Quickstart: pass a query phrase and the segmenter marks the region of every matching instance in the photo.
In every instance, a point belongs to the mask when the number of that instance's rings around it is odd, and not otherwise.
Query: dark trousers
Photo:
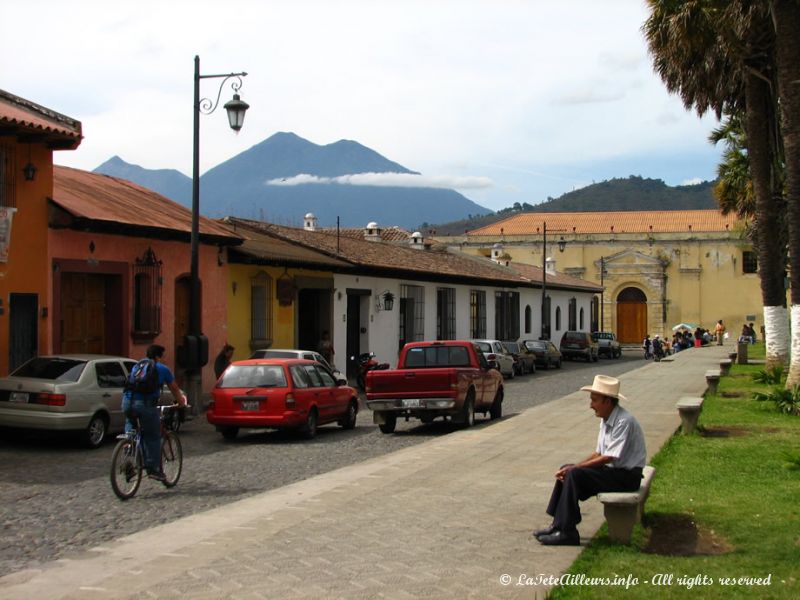
[[[577,524],[581,522],[581,514],[578,501],[583,501],[601,492],[620,492],[635,491],[640,488],[642,473],[642,468],[629,469],[617,469],[605,467],[599,468],[574,468],[569,471],[563,481],[556,481],[547,510],[548,514],[554,518],[554,527],[560,531],[571,532],[576,530]]]

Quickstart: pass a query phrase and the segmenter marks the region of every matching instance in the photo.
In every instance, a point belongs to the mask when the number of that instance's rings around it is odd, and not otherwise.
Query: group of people
[[[742,328],[742,330],[738,340],[739,343],[747,343],[754,344],[756,341],[756,333],[754,327],[754,323],[745,323]]]

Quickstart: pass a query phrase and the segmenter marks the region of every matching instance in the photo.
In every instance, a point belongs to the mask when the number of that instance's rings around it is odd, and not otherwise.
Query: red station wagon
[[[308,439],[315,437],[319,425],[336,422],[347,430],[355,427],[358,408],[357,393],[352,387],[338,384],[326,369],[313,361],[300,359],[250,359],[233,362],[219,379],[213,391],[213,400],[207,411],[207,421],[215,426],[225,439],[235,439],[240,428],[258,428],[295,429]]]

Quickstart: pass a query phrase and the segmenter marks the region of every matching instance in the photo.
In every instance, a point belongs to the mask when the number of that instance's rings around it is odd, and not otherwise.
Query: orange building
[[[49,314],[50,298],[49,290],[50,276],[47,241],[48,219],[48,199],[53,193],[53,150],[74,150],[82,141],[81,123],[42,106],[0,90],[0,376],[32,356],[50,349],[52,344]]]

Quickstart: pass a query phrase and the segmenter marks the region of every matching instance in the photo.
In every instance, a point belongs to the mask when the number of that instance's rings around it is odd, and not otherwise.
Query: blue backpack
[[[160,391],[161,386],[160,384],[156,362],[151,359],[142,359],[132,368],[128,376],[125,387],[125,391],[146,395],[152,395]]]

